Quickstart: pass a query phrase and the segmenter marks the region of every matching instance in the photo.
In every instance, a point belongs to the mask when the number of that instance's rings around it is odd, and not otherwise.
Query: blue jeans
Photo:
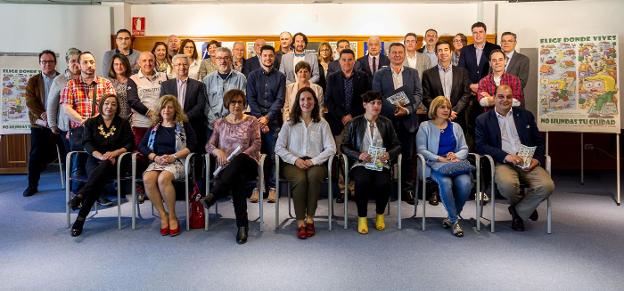
[[[431,173],[431,177],[438,185],[440,198],[448,213],[448,217],[452,223],[457,222],[458,216],[461,212],[465,203],[469,196],[472,188],[472,177],[468,174],[464,174],[453,177],[449,177],[432,170]]]
[[[86,176],[86,172],[85,167],[87,159],[87,155],[81,154],[77,154],[72,157],[71,177],[81,177]],[[83,140],[83,127],[79,127],[70,129],[70,136],[69,140],[70,146],[70,151],[84,151]],[[70,187],[70,191],[77,193],[84,184],[85,183],[77,180],[72,180]]]
[[[267,155],[264,162],[264,178],[267,194],[269,189],[275,187],[275,173],[274,169],[275,163],[275,147],[278,135],[279,128],[271,128],[266,134],[264,133],[261,134],[261,153],[265,154]]]

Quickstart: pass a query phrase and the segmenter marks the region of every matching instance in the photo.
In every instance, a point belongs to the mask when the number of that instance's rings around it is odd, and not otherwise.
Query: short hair
[[[450,109],[452,110],[452,105],[449,99],[444,96],[437,96],[437,97],[433,99],[429,107],[428,113],[428,117],[432,120],[436,118],[436,113],[438,109],[439,108],[443,105],[445,105]]]
[[[311,67],[309,63],[304,61],[300,61],[295,65],[295,69],[294,73],[297,74],[299,70],[303,69],[307,69],[311,74],[312,70]]]
[[[275,54],[275,48],[273,46],[269,45],[266,45],[266,44],[261,47],[260,52],[261,53],[266,50],[270,50],[271,51]]]
[[[176,123],[181,122],[188,122],[188,117],[187,117],[178,101],[177,97],[173,95],[165,95],[159,98],[154,110],[158,114],[153,114],[151,118],[153,126],[157,125],[163,121],[161,114],[162,109],[166,106],[167,103],[172,102],[174,109],[174,120]]]
[[[467,39],[466,35],[465,35],[462,33],[458,33],[454,36],[456,37],[459,36],[461,40],[463,46],[466,46],[467,44]]]
[[[487,27],[485,23],[479,21],[479,22],[474,23],[471,27],[471,30],[477,27],[481,27],[485,30],[483,31],[487,31]]]
[[[427,33],[431,31],[435,32],[437,36],[438,34],[437,30],[433,29],[434,28],[430,28],[425,31],[425,36],[426,34]]]
[[[339,46],[341,42],[342,43],[346,43],[349,44],[350,47],[350,42],[348,40],[344,39],[341,39],[337,41],[336,46]]]
[[[500,49],[495,49],[491,51],[488,57],[488,60],[491,60],[492,55],[495,53],[501,53],[504,57],[506,59],[508,58],[506,54]]]
[[[217,45],[215,46],[220,47],[222,46],[221,42],[220,42],[216,40],[212,40],[208,42],[207,47],[210,47],[212,45]]]
[[[440,40],[436,43],[435,48],[436,52],[437,50],[439,45],[443,45],[445,44],[449,46],[449,50],[452,50],[452,48],[451,44],[447,41],[443,40]]]
[[[229,106],[235,97],[242,97],[243,103],[243,107],[246,107],[247,105],[246,99],[245,92],[239,89],[231,89],[224,94],[223,98],[223,102],[224,108],[229,109]]]
[[[417,40],[418,38],[416,34],[412,32],[407,32],[409,33],[405,34],[403,41],[405,42],[406,38],[410,36],[412,36]]]
[[[116,104],[117,102],[117,108],[115,112],[114,117],[116,117],[120,115],[120,102],[118,96],[114,94],[106,94],[101,98],[99,104],[98,103],[98,108],[100,115],[103,111],[103,107],[106,100],[106,99],[111,98],[115,98]]]
[[[305,91],[311,94],[314,101],[314,106],[312,110],[311,115],[313,122],[320,122],[321,119],[320,114],[320,110],[319,101],[317,96],[313,89],[309,87],[303,87],[297,91],[295,99],[292,107],[290,113],[290,123],[294,125],[300,122],[300,118],[302,114],[300,106],[300,100],[301,96]]]
[[[395,43],[390,44],[388,51],[390,52],[391,51],[393,47],[399,46],[400,47],[405,51],[405,45],[401,43],[397,42],[393,42]]]
[[[514,40],[517,40],[517,35],[515,33],[511,32],[503,32],[501,36],[501,38],[508,35],[513,36]]]
[[[187,43],[192,43],[194,47],[194,51],[192,56],[190,57],[194,60],[197,60],[198,58],[197,46],[196,45],[194,41],[190,39],[184,39],[181,43],[178,52],[178,54],[183,54],[184,52],[184,47],[185,47]]]
[[[131,36],[129,37],[132,37],[132,35],[130,31],[128,29],[122,28],[123,29],[119,29],[116,33],[115,36],[118,37],[120,33],[127,33]]]
[[[231,56],[232,56],[232,52],[229,48],[225,47],[219,47],[217,48],[215,53],[220,53],[218,52],[227,53]]]
[[[117,77],[117,73],[114,70],[114,60],[117,59],[121,60],[122,65],[126,68],[123,74],[126,78],[131,76],[131,68],[130,63],[127,57],[124,55],[120,53],[116,53],[111,59],[108,72],[108,77],[114,79]]]
[[[232,48],[235,48],[233,47],[237,45],[241,45],[245,46],[245,43],[241,41],[236,41],[238,42],[234,42],[232,46]]]
[[[340,57],[344,54],[349,54],[353,55],[354,59],[355,58],[355,54],[353,50],[351,49],[345,49],[340,52]]]
[[[80,53],[79,56],[79,63],[81,60],[83,55],[87,55],[87,54],[91,55],[94,59],[95,61],[95,55],[89,51],[84,51]]]
[[[70,57],[74,56],[78,56],[82,53],[81,52],[79,49],[75,48],[70,48],[66,51],[65,58],[66,62],[69,63],[69,61]]]
[[[302,36],[303,39],[306,46],[307,46],[308,42],[308,39],[306,35],[301,32],[297,32],[293,37],[293,44],[295,39],[298,36]]]
[[[56,54],[51,50],[46,49],[39,53],[38,57],[39,61],[44,54],[48,54],[52,55],[55,63],[57,62]]]
[[[382,96],[380,92],[370,90],[361,95],[362,100],[364,103],[368,103],[375,100],[382,100]]]
[[[174,55],[172,58],[172,63],[174,63],[177,59],[181,58],[185,58],[187,61],[187,63],[190,63],[189,57],[187,55],[181,53]]]

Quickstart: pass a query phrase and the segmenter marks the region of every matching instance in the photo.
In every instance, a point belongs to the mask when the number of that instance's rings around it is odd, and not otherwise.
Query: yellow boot
[[[357,229],[360,234],[367,234],[368,232],[367,217],[358,217],[358,227]]]
[[[385,229],[385,225],[384,216],[383,214],[378,214],[376,215],[375,224],[375,228],[380,231],[384,230]]]

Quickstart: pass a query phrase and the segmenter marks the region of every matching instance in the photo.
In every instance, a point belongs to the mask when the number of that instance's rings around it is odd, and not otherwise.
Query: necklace
[[[114,135],[115,131],[116,131],[116,127],[114,125],[110,128],[108,132],[105,132],[104,127],[105,126],[101,124],[98,126],[99,132],[99,134],[105,138],[106,139],[111,136]]]

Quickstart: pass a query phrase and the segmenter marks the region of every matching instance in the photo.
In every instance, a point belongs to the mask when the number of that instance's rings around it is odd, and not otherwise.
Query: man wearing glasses
[[[103,65],[101,69],[101,76],[108,76],[108,71],[111,67],[112,57],[117,53],[125,55],[128,59],[131,66],[132,74],[136,74],[139,71],[138,60],[141,51],[133,50],[132,47],[132,36],[130,32],[126,29],[119,29],[116,34],[116,49],[111,50],[106,52],[103,57]]]

